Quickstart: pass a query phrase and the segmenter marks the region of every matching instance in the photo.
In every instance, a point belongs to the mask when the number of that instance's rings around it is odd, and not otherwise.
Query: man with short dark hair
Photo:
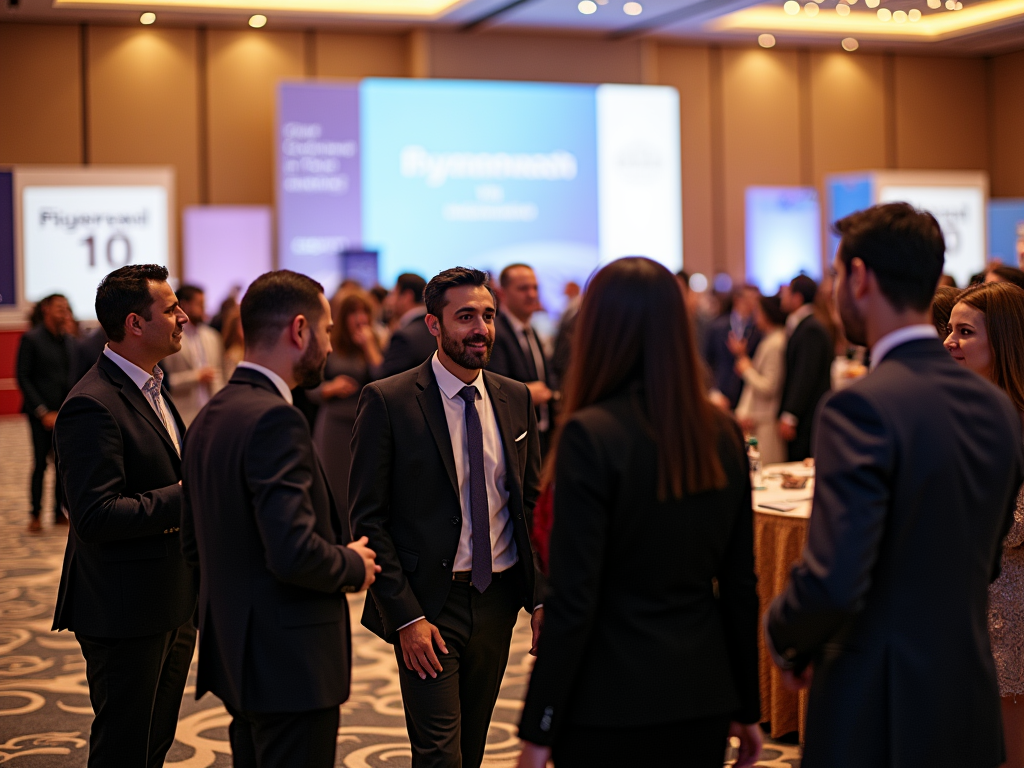
[[[945,243],[934,216],[894,202],[858,212],[834,224],[841,241],[834,263],[836,301],[847,338],[871,349],[871,373],[825,400],[817,418],[815,496],[803,561],[794,567],[788,587],[766,614],[767,645],[789,684],[810,687],[803,767],[934,766],[941,768],[993,768],[1004,761],[999,693],[987,626],[988,583],[999,574],[1003,539],[1012,522],[1017,490],[1023,478],[1020,417],[1006,395],[986,380],[958,366],[941,345],[931,321],[930,303],[943,266]]]
[[[264,274],[250,285],[240,307],[246,343],[245,354],[228,384],[201,411],[188,432],[183,456],[184,496],[182,543],[186,559],[201,571],[199,667],[195,698],[213,690],[233,716],[229,734],[235,768],[334,768],[340,705],[349,697],[351,652],[346,594],[368,587],[378,569],[365,538],[352,542],[345,510],[339,512],[315,451],[305,417],[292,403],[292,388],[318,386],[330,350],[331,311],[320,284],[299,273],[283,270]]]
[[[220,334],[205,323],[205,293],[201,288],[191,285],[183,285],[176,291],[182,310],[189,316],[189,323],[185,326],[181,350],[163,361],[162,366],[166,372],[172,395],[186,426],[190,425],[203,406],[224,386],[223,361],[223,346]]]
[[[732,306],[730,311],[714,319],[707,328],[701,348],[703,357],[709,368],[713,379],[712,398],[719,406],[732,410],[737,406],[744,384],[742,377],[735,370],[735,357],[730,347],[730,340],[734,339],[745,344],[746,354],[752,358],[761,339],[761,334],[754,321],[755,310],[760,299],[760,290],[755,286],[746,284],[737,287],[732,294]]]
[[[397,374],[418,366],[431,356],[436,348],[436,342],[426,327],[424,320],[427,311],[423,299],[426,282],[421,276],[411,273],[399,275],[387,301],[396,325],[385,353],[380,376],[385,377]]]
[[[778,431],[786,443],[789,462],[802,461],[812,455],[812,431],[815,411],[821,399],[831,388],[831,369],[834,353],[832,338],[814,314],[814,304],[818,289],[817,282],[802,273],[781,290],[782,309],[787,313],[786,330],[788,338],[786,350],[786,369],[779,415]]]
[[[181,512],[180,445],[186,429],[169,397],[160,391],[163,374],[157,362],[180,349],[182,330],[188,321],[167,281],[167,269],[154,265],[127,265],[107,275],[97,288],[96,311],[109,341],[98,361],[73,388],[55,420],[54,439],[59,475],[64,485],[71,525],[52,628],[73,630],[82,649],[94,717],[90,738],[89,768],[161,766],[174,737],[179,708],[195,644],[196,575],[181,556],[178,532]]]
[[[67,298],[60,294],[52,294],[40,300],[37,307],[41,316],[41,323],[22,335],[17,353],[16,374],[19,388],[22,393],[22,412],[27,415],[33,443],[33,470],[30,486],[32,507],[30,513],[29,532],[41,532],[41,513],[44,478],[49,456],[53,446],[52,431],[60,407],[71,388],[76,365],[74,340],[66,331],[72,316]],[[55,483],[54,520],[57,525],[66,521],[63,511],[63,490],[59,481]]]
[[[414,768],[477,768],[482,762],[489,723],[507,661],[512,633],[520,607],[532,611],[535,641],[540,625],[539,595],[543,587],[528,535],[541,464],[534,407],[527,386],[483,369],[489,360],[494,338],[495,301],[483,271],[454,267],[435,276],[426,287],[426,326],[436,339],[435,355],[414,370],[366,385],[361,394],[354,429],[349,504],[354,534],[367,536],[383,567],[367,598],[361,622],[395,647]]]

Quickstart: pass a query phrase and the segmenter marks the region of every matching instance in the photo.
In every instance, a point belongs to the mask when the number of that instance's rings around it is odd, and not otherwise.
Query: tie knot
[[[466,386],[458,393],[467,404],[474,404],[480,394],[475,386]]]

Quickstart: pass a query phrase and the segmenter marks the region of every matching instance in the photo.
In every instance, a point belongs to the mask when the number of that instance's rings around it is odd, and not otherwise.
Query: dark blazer
[[[831,388],[831,368],[834,357],[833,341],[828,332],[818,319],[812,314],[804,319],[794,330],[787,343],[786,354],[786,372],[779,414],[787,411],[797,417],[798,421],[795,440],[789,442],[789,459],[793,461],[802,460],[812,455],[812,434],[815,411],[821,399]]]
[[[362,557],[345,546],[351,539],[344,520],[338,513],[314,449],[306,419],[298,409],[286,403],[272,382],[258,371],[239,367],[226,386],[204,407],[190,427],[183,450],[184,498],[181,542],[187,561],[198,565],[201,575],[199,617],[199,662],[196,698],[210,690],[237,710],[257,712],[297,712],[336,706],[348,699],[351,662],[349,613],[345,593],[358,590],[366,579]]]
[[[391,338],[380,369],[380,377],[387,377],[413,369],[432,356],[437,349],[437,339],[430,333],[422,316],[413,319],[406,325],[395,332]]]
[[[181,511],[181,463],[163,424],[137,385],[111,360],[103,355],[69,394],[58,415],[53,435],[58,471],[64,485],[71,523],[52,629],[67,629],[92,637],[133,637],[169,631],[181,626],[193,615],[196,606],[197,576],[181,555],[178,531]],[[169,397],[164,395],[182,436],[186,429]]]
[[[657,501],[656,446],[643,427],[642,392],[633,386],[626,392],[580,411],[567,422],[560,440],[555,485],[555,514],[550,546],[550,569],[543,630],[520,725],[520,737],[538,744],[552,744],[566,724],[630,728],[723,714],[748,724],[759,720],[758,617],[749,472],[739,432],[726,416],[719,414],[718,452],[728,479],[726,487],[677,500]]]
[[[422,616],[432,622],[442,609],[452,583],[452,572],[461,533],[462,514],[454,456],[440,390],[429,359],[417,369],[365,385],[360,397],[353,434],[353,458],[349,486],[349,506],[354,537],[366,535],[382,569],[368,594],[362,618],[364,626],[391,643],[398,628]],[[532,401],[525,385],[486,371],[482,372],[503,443],[508,492],[508,510],[512,519],[525,608],[531,612],[543,587],[533,555],[529,534],[540,469],[539,443]]]
[[[729,401],[730,407],[735,408],[738,403],[743,387],[743,379],[735,372],[735,358],[729,348],[727,343],[731,329],[731,314],[727,313],[714,319],[708,327],[702,341],[703,356],[712,373],[714,385]],[[748,319],[743,336],[748,342],[748,356],[753,357],[762,335],[751,319]]]
[[[520,382],[531,382],[539,379],[534,376],[526,355],[508,319],[501,311],[495,315],[495,337],[492,349],[492,354],[487,369],[493,372]],[[537,339],[544,360],[545,376],[540,379],[551,388],[556,388],[551,362],[545,353],[543,347]],[[533,331],[535,338],[537,333]]]
[[[896,347],[870,375],[828,398],[821,409],[816,438],[817,480],[804,560],[794,568],[788,588],[771,607],[768,629],[776,649],[799,669],[814,662],[802,766],[806,768],[878,766],[994,767],[1003,761],[999,694],[987,626],[987,586],[1000,569],[1001,542],[1012,521],[1015,496],[1022,479],[1020,418],[1007,397],[984,379],[956,365],[937,340],[918,340]]]
[[[16,375],[19,388],[23,394],[22,413],[33,414],[42,406],[48,411],[58,411],[78,377],[73,377],[77,364],[75,344],[72,337],[65,335],[55,337],[42,324],[25,332],[20,339],[16,362]]]

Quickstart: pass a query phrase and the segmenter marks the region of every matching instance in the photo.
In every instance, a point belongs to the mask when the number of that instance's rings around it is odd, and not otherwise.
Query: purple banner
[[[359,129],[359,85],[285,83],[279,86],[277,128],[278,187],[277,191],[279,266],[309,275],[332,290],[340,278],[340,254],[345,248],[361,247],[362,230]]]
[[[15,288],[14,254],[13,174],[9,172],[0,172],[0,306],[12,306],[16,305]]]

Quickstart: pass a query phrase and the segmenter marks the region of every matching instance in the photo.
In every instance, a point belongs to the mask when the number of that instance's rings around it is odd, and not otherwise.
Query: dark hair
[[[179,289],[175,292],[179,302],[191,302],[198,295],[204,295],[205,293],[203,288],[190,284],[186,284],[179,287]]]
[[[424,300],[424,293],[427,282],[419,275],[412,273],[404,273],[398,276],[395,286],[396,293],[400,295],[407,291],[412,291],[415,304],[421,304]]]
[[[363,350],[354,341],[349,330],[347,321],[349,316],[361,310],[367,313],[372,322],[373,310],[369,296],[366,292],[360,290],[347,292],[337,305],[332,332],[332,346],[337,354],[355,356],[361,358],[365,357]]]
[[[444,307],[448,304],[446,294],[449,289],[462,286],[486,287],[493,299],[494,293],[490,286],[488,274],[477,269],[462,267],[455,267],[443,271],[433,277],[426,286],[424,293],[424,299],[428,314],[441,318]]]
[[[39,300],[38,305],[41,309],[45,310],[53,301],[60,299],[67,301],[66,296],[60,293],[53,293]]]
[[[1007,394],[1019,412],[1024,415],[1024,345],[1020,344],[1024,336],[1024,289],[1007,282],[995,282],[976,285],[964,290],[958,298],[957,303],[965,303],[984,313],[990,349],[992,354],[992,381]]]
[[[503,289],[507,287],[510,279],[510,272],[515,269],[529,269],[532,273],[533,269],[530,265],[523,263],[514,263],[508,265],[501,270],[499,277],[499,284]]]
[[[800,274],[791,280],[789,287],[791,292],[801,295],[805,304],[810,305],[814,304],[818,289],[817,283],[811,278],[804,274]]]
[[[324,311],[319,297],[324,293],[322,285],[309,277],[289,270],[279,270],[266,273],[257,278],[248,288],[240,306],[242,326],[246,347],[270,346],[275,342],[282,329],[292,322],[297,315],[303,315],[312,322]]]
[[[759,298],[760,308],[762,312],[770,323],[775,326],[784,326],[786,322],[787,316],[781,306],[781,300],[778,295],[772,296],[761,295]]]
[[[106,275],[101,281],[97,289],[95,304],[96,315],[109,340],[116,342],[122,342],[126,336],[124,325],[129,314],[136,314],[148,321],[152,319],[151,307],[154,301],[149,284],[151,282],[165,282],[168,277],[168,270],[162,266],[150,264],[124,266]]]
[[[931,307],[933,323],[942,340],[950,333],[948,329],[951,312],[957,302],[961,292],[959,288],[948,286],[939,286],[934,294]]]
[[[986,273],[986,280],[989,275],[994,275],[998,277],[1000,282],[1004,282],[1011,283],[1023,289],[1024,289],[1024,270],[1010,266],[998,264],[989,267]]]
[[[916,209],[908,203],[899,202],[873,206],[848,216],[833,223],[833,231],[842,237],[838,255],[848,269],[853,258],[860,258],[875,275],[882,293],[898,312],[909,308],[922,312],[928,310],[943,269],[945,242],[940,226],[932,214]]]
[[[657,449],[657,497],[662,500],[724,487],[727,480],[717,452],[707,446],[716,445],[722,423],[706,396],[689,318],[675,276],[659,263],[639,256],[618,259],[597,272],[589,282],[578,316],[564,396],[563,421],[578,410],[616,395],[632,382],[641,382],[645,396],[645,428],[653,438]],[[550,481],[553,477],[560,429],[550,453],[544,477]]]

